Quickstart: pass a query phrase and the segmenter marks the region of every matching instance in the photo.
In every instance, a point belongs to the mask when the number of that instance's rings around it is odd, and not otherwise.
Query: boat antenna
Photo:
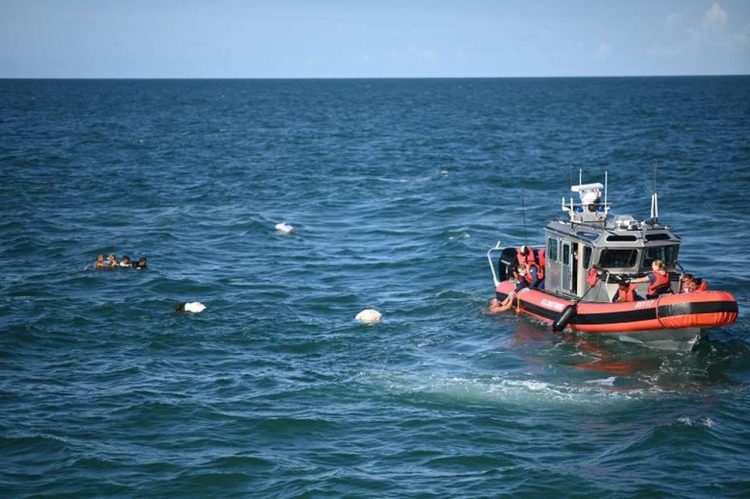
[[[656,189],[657,175],[657,167],[658,161],[655,159],[654,161],[652,191],[653,191],[651,199],[651,219],[654,224],[658,223],[658,194]]]
[[[524,245],[528,245],[527,236],[526,222],[525,211],[525,207],[524,194],[522,190],[521,194],[522,212],[523,231],[524,241]]]
[[[605,210],[607,210],[607,202],[608,182],[608,172],[609,171],[605,170],[605,185],[604,194],[605,198],[604,200]]]

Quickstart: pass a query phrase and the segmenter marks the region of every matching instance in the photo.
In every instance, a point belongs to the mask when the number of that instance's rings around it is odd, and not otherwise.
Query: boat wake
[[[435,374],[422,376],[405,373],[371,372],[360,374],[361,381],[400,397],[407,397],[416,402],[474,405],[502,406],[512,408],[561,409],[590,411],[592,407],[609,408],[637,403],[648,397],[648,391],[642,388],[621,388],[616,386],[616,377],[609,377],[587,380],[580,382],[566,382],[558,383],[536,379],[513,379],[501,376],[475,377],[452,376]]]

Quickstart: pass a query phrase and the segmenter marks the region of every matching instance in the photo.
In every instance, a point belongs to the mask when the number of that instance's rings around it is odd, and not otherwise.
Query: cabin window
[[[636,265],[638,253],[636,249],[604,249],[601,254],[599,264],[602,268],[630,268]]]
[[[656,233],[654,234],[646,234],[645,238],[647,242],[648,241],[666,240],[670,240],[671,239],[669,235],[665,233]]]
[[[607,237],[607,241],[616,242],[629,242],[636,241],[636,236],[632,235],[611,235]]]
[[[587,246],[584,246],[583,257],[583,265],[586,270],[590,267],[592,252],[592,248]]]
[[[643,259],[642,268],[647,271],[651,271],[651,265],[654,260],[659,259],[664,261],[667,267],[673,267],[677,260],[679,246],[675,245],[671,245],[667,246],[645,248]]]
[[[553,261],[558,262],[558,250],[559,240],[555,238],[548,238],[548,245],[546,255],[546,259],[549,261]]]

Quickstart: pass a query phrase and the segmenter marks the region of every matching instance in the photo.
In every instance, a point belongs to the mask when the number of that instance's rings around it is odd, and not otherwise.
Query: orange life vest
[[[531,271],[532,267],[536,268],[537,272],[537,280],[541,282],[544,278],[544,271],[540,267],[540,266],[535,263],[528,263],[524,266],[526,271],[524,275],[525,280],[530,284],[533,282],[533,276],[531,275]]]
[[[543,272],[546,265],[546,250],[543,248],[536,250],[535,255],[536,262],[539,267]]]
[[[647,295],[656,295],[665,293],[670,291],[669,290],[670,279],[668,271],[653,271],[654,281],[649,284],[647,291]]]
[[[634,284],[628,284],[628,288],[624,290],[620,288],[618,290],[618,297],[616,302],[630,302],[635,301],[636,287]]]
[[[517,249],[517,260],[519,264],[523,265],[527,265],[531,263],[536,263],[535,258],[534,248],[530,246],[526,246],[526,255],[522,251],[523,246]]]
[[[588,285],[592,287],[595,286],[598,280],[598,270],[593,267],[588,270],[586,277],[586,281]]]

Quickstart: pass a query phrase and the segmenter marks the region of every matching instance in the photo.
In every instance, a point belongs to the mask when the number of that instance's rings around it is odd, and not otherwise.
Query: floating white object
[[[187,312],[198,313],[203,312],[206,308],[206,306],[200,302],[189,302],[184,304],[184,311]]]
[[[382,315],[379,311],[372,309],[365,309],[356,314],[355,320],[367,324],[373,324],[379,322],[381,319]]]
[[[285,222],[282,222],[275,225],[275,230],[282,233],[287,234],[289,234],[295,231],[295,228],[291,225],[290,225]]]

